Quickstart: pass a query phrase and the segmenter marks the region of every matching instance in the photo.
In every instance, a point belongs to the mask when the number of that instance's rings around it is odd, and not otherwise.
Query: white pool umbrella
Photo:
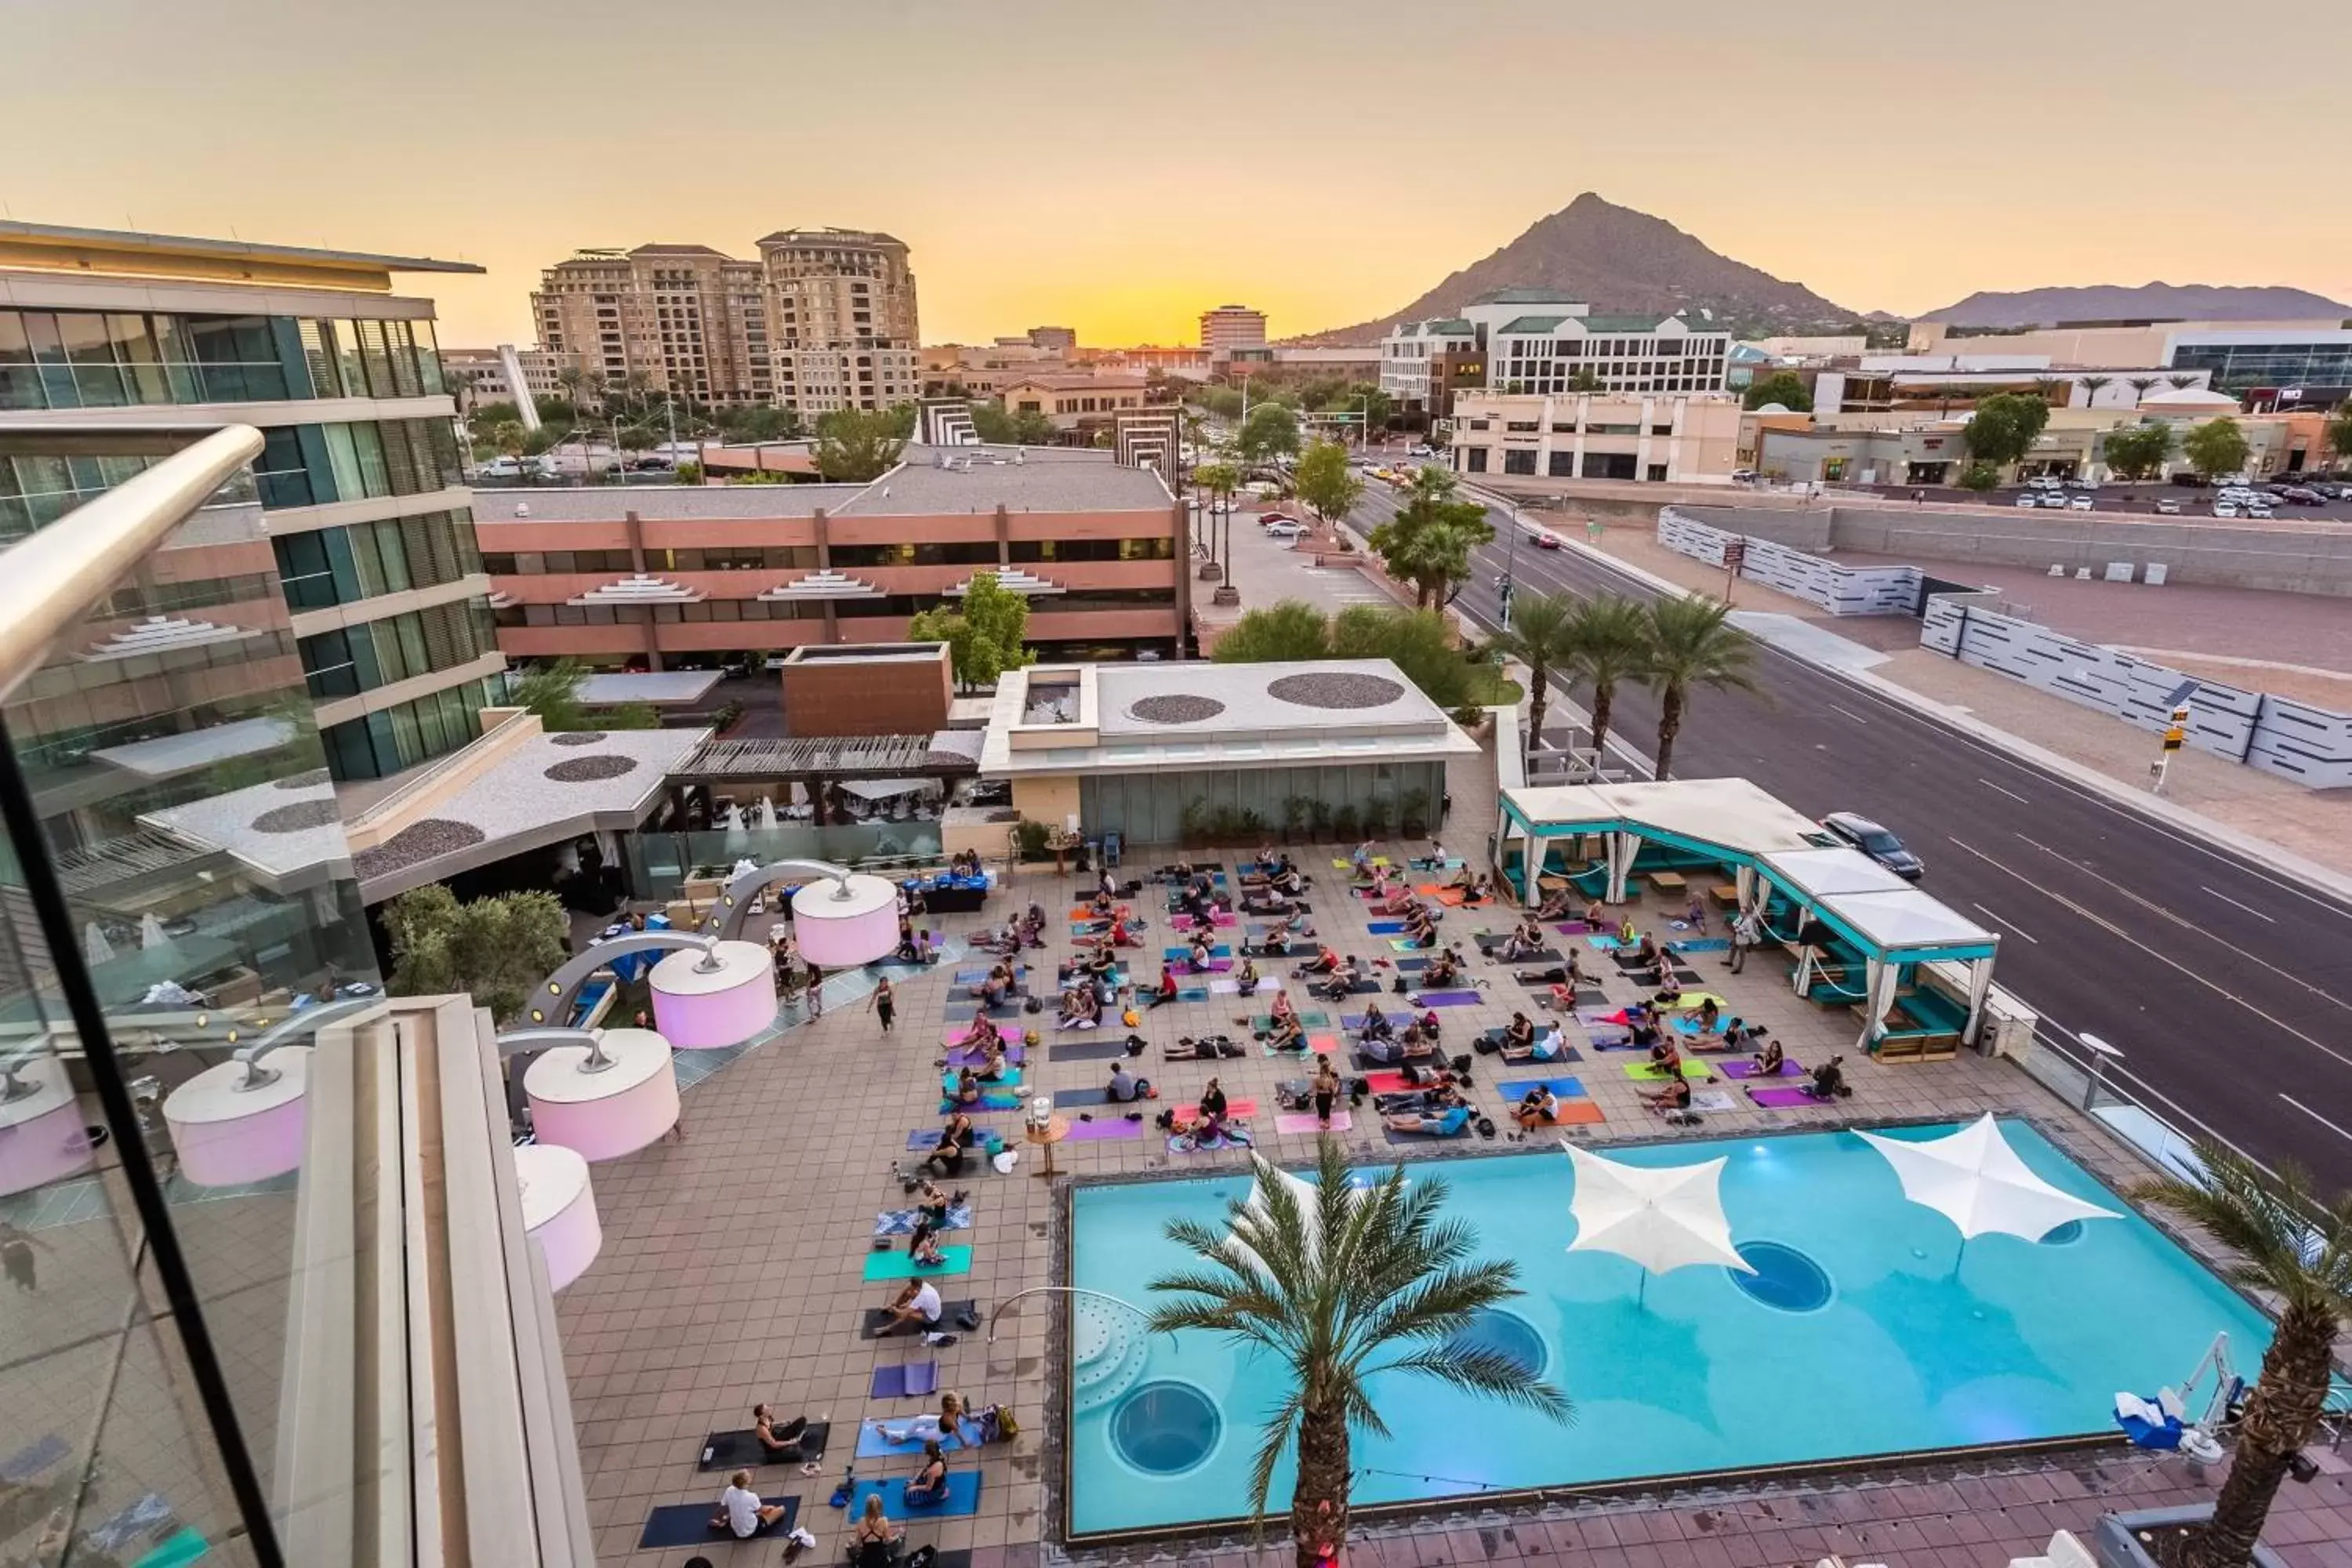
[[[141,925],[141,945],[143,950],[150,950],[165,945],[169,939],[163,923],[152,911],[142,915]]]
[[[96,919],[86,922],[84,936],[85,956],[88,963],[94,966],[111,962],[117,955],[115,950],[101,924]]]
[[[1756,1271],[1734,1248],[1720,1194],[1720,1177],[1727,1160],[1722,1157],[1695,1164],[1657,1167],[1623,1164],[1563,1142],[1576,1178],[1570,1210],[1578,1232],[1567,1249],[1609,1251],[1634,1260],[1643,1270],[1639,1300],[1645,1299],[1647,1276],[1692,1266],[1716,1265],[1745,1272]]]
[[[2108,1210],[2073,1196],[2044,1181],[2025,1165],[2001,1132],[1990,1112],[1949,1135],[1925,1141],[1901,1140],[1864,1131],[1857,1134],[1877,1150],[1895,1170],[1907,1199],[1946,1215],[1960,1231],[1962,1254],[1969,1239],[1987,1233],[2008,1234],[2035,1242],[2066,1221],[2119,1217]]]
[[[1264,1226],[1273,1224],[1265,1195],[1271,1183],[1287,1189],[1299,1207],[1301,1219],[1310,1247],[1319,1243],[1319,1189],[1316,1184],[1279,1169],[1262,1155],[1252,1155],[1257,1176],[1249,1196],[1241,1204],[1238,1216]],[[1227,1253],[1244,1265],[1270,1274],[1255,1251],[1235,1235],[1230,1236],[1225,1244]]]

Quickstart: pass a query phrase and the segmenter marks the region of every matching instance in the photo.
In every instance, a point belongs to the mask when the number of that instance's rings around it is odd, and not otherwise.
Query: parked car
[[[2063,491],[2053,490],[2043,492],[2041,498],[2041,505],[2046,509],[2060,510],[2065,509],[2071,504],[2070,500]]]
[[[1304,526],[1296,520],[1280,518],[1265,524],[1265,531],[1268,537],[1277,539],[1297,540],[1307,531]]]
[[[2032,510],[2039,508],[2040,500],[2036,493],[2031,490],[2019,493],[2012,504],[2017,508]]]
[[[2095,500],[2090,495],[2079,495],[2072,498],[2068,503],[2070,510],[2084,511],[2095,510]]]
[[[2284,489],[2281,498],[2291,504],[2312,506],[2323,505],[2327,498],[2313,487],[2291,486]]]
[[[1896,836],[1870,819],[1851,812],[1837,812],[1820,819],[1822,826],[1837,837],[1901,878],[1916,881],[1924,873],[1924,863]]]
[[[2275,510],[2267,500],[2258,500],[2245,504],[2242,510],[2249,520],[2268,521],[2275,518]]]
[[[1408,455],[1414,458],[1427,458],[1435,456],[1434,448],[1426,443],[1418,443],[1408,447]]]
[[[2158,514],[2168,515],[2179,515],[2182,511],[2182,505],[2179,499],[2171,497],[2161,497],[2155,501],[2155,510]]]
[[[2212,515],[2220,519],[2235,519],[2241,515],[2241,509],[2236,503],[2218,500],[2213,503]]]
[[[2025,480],[2029,489],[2042,491],[2055,490],[2063,488],[2063,481],[2053,476],[2034,476]]]

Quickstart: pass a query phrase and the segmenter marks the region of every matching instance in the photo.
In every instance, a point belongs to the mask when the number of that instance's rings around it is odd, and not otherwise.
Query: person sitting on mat
[[[1563,921],[1567,919],[1571,900],[1570,890],[1564,887],[1554,889],[1544,897],[1536,912],[1536,918],[1541,921]]]
[[[1690,1110],[1693,1093],[1690,1081],[1677,1074],[1654,1090],[1636,1088],[1648,1110],[1672,1116],[1685,1113]]]
[[[1780,1074],[1785,1059],[1784,1048],[1777,1038],[1767,1037],[1761,1049],[1752,1057],[1753,1077],[1776,1077]]]
[[[1177,1001],[1180,989],[1171,967],[1163,963],[1162,970],[1151,994],[1146,999],[1148,1006],[1155,1007]]]
[[[1409,1020],[1405,1028],[1397,1038],[1397,1047],[1400,1059],[1409,1062],[1437,1056],[1437,1047],[1419,1020]]]
[[[1253,959],[1244,955],[1234,975],[1239,994],[1245,995],[1255,994],[1260,979],[1260,975]]]
[[[1352,994],[1362,973],[1358,960],[1350,954],[1327,979],[1312,987],[1314,991],[1330,1000],[1342,1000]]]
[[[1240,906],[1245,912],[1269,915],[1288,914],[1296,910],[1296,900],[1270,884],[1266,888],[1244,894]]]
[[[902,1500],[909,1507],[936,1506],[945,1501],[948,1495],[948,1465],[940,1443],[936,1439],[925,1442],[923,1461],[916,1475],[903,1483]]]
[[[1149,1080],[1129,1073],[1125,1061],[1114,1063],[1106,1090],[1108,1100],[1114,1103],[1132,1103],[1139,1099],[1151,1098],[1154,1094]]]
[[[922,1268],[944,1267],[946,1260],[940,1249],[937,1228],[927,1219],[919,1219],[910,1236],[908,1251],[912,1266]]]
[[[1296,1014],[1275,1017],[1266,1044],[1270,1050],[1304,1052],[1307,1047],[1307,1039],[1303,1025]]]
[[[1366,1061],[1383,1068],[1395,1065],[1403,1059],[1402,1043],[1392,1035],[1364,1037],[1359,1048],[1360,1056]]]
[[[915,1211],[919,1219],[931,1225],[936,1228],[945,1228],[954,1201],[927,1177],[921,1180],[918,1193]]]
[[[1526,1054],[1525,1059],[1538,1062],[1549,1062],[1562,1058],[1566,1053],[1566,1042],[1564,1033],[1557,1022],[1552,1022],[1538,1037]],[[1513,1054],[1507,1048],[1503,1054],[1508,1058]]]
[[[1225,1131],[1228,1109],[1228,1100],[1217,1077],[1212,1077],[1197,1102],[1195,1117],[1176,1124],[1173,1131],[1199,1141],[1207,1141],[1220,1136]]]
[[[929,1279],[910,1279],[903,1282],[884,1310],[890,1323],[898,1326],[913,1325],[928,1329],[936,1329],[943,1310],[943,1302],[935,1286]]]
[[[904,1530],[887,1519],[881,1492],[869,1493],[863,1514],[851,1531],[849,1550],[851,1568],[893,1568],[898,1557],[898,1543],[903,1539]]]
[[[1430,948],[1438,944],[1434,920],[1424,907],[1415,905],[1405,916],[1406,930],[1405,934],[1416,947]]]
[[[1549,1087],[1539,1085],[1524,1096],[1513,1111],[1514,1118],[1523,1129],[1532,1130],[1538,1126],[1550,1124],[1556,1121],[1559,1105],[1558,1098]]]
[[[1842,1097],[1851,1092],[1845,1083],[1842,1066],[1843,1055],[1838,1055],[1813,1070],[1808,1091],[1814,1099],[1828,1100]]]
[[[970,1026],[964,1034],[954,1042],[955,1048],[969,1051],[979,1048],[987,1042],[999,1038],[996,1023],[989,1016],[988,1005],[984,1003],[975,1012]]]
[[[904,1423],[877,1423],[879,1432],[886,1441],[897,1445],[913,1442],[941,1443],[950,1436],[968,1447],[972,1445],[966,1434],[967,1409],[959,1394],[950,1391],[942,1394],[937,1415],[926,1413]]]
[[[1003,1005],[1013,988],[1013,981],[1012,967],[1009,963],[1001,962],[992,966],[981,983],[969,992],[979,998],[983,1011]]]
[[[1461,977],[1460,959],[1452,949],[1447,949],[1432,960],[1423,973],[1421,990],[1426,992],[1444,989],[1457,983]]]
[[[719,1499],[718,1511],[709,1522],[714,1530],[724,1530],[736,1540],[751,1540],[781,1519],[786,1510],[782,1505],[764,1505],[757,1492],[751,1489],[752,1476],[749,1469],[735,1470]]]
[[[1502,946],[1500,956],[1505,963],[1515,963],[1544,949],[1545,941],[1540,925],[1535,917],[1530,916],[1507,937]]]
[[[1391,1039],[1394,1033],[1393,1026],[1375,1002],[1368,1004],[1359,1033],[1361,1038],[1368,1042],[1378,1039]]]
[[[1350,855],[1351,876],[1357,881],[1370,881],[1374,874],[1373,858],[1373,845],[1369,839],[1359,844]]]
[[[1582,917],[1584,923],[1594,930],[1605,930],[1608,924],[1604,904],[1599,897],[1593,897],[1586,904]]]
[[[1297,869],[1286,857],[1283,865],[1269,879],[1269,885],[1286,897],[1295,899],[1303,895],[1310,882],[1310,879]]]
[[[1447,886],[1452,889],[1468,891],[1477,888],[1480,878],[1466,862]]]
[[[983,1084],[1002,1081],[1007,1075],[1007,1059],[1005,1048],[1001,1036],[992,1033],[982,1049],[982,1059],[973,1070]]]
[[[1118,968],[1118,961],[1108,948],[1097,948],[1082,961],[1079,966],[1084,973],[1097,981],[1108,979]]]
[[[1384,1125],[1394,1131],[1423,1133],[1441,1138],[1460,1135],[1468,1126],[1471,1111],[1466,1104],[1456,1103],[1433,1112],[1391,1114],[1383,1118]]]
[[[1652,1066],[1664,1072],[1679,1073],[1684,1063],[1678,1046],[1670,1035],[1665,1035],[1650,1047],[1649,1058]]]
[[[1532,1048],[1536,1034],[1535,1026],[1522,1011],[1514,1011],[1510,1023],[1504,1027],[1501,1048],[1506,1056],[1515,1051],[1525,1051]]]
[[[803,1457],[801,1439],[808,1424],[804,1416],[797,1416],[781,1425],[774,1420],[768,1405],[763,1403],[751,1407],[754,1423],[752,1430],[770,1462],[785,1462],[798,1460]]]
[[[1099,1021],[1101,1004],[1097,992],[1092,984],[1075,986],[1064,994],[1058,1021],[1063,1027],[1090,1027]]]
[[[932,1149],[922,1163],[942,1175],[953,1174],[961,1169],[974,1140],[975,1129],[970,1117],[959,1110],[950,1114]]]
[[[1191,968],[1194,973],[1205,973],[1213,960],[1214,942],[1206,931],[1196,931],[1191,941],[1189,961]]]
[[[1635,944],[1640,935],[1631,912],[1622,918],[1616,933],[1621,946]]]
[[[1371,913],[1391,917],[1402,916],[1415,907],[1416,900],[1408,887],[1400,884],[1385,898],[1372,900]]]
[[[956,1070],[957,1074],[949,1097],[954,1106],[960,1110],[979,1105],[984,1100],[985,1092],[971,1068],[966,1067]]]
[[[1328,975],[1337,971],[1340,964],[1340,957],[1335,950],[1327,945],[1319,949],[1316,957],[1294,970],[1295,978],[1308,978],[1318,975]]]
[[[1702,1034],[1713,1034],[1718,1032],[1721,1017],[1717,1003],[1710,996],[1702,1002],[1696,1015],[1699,1029]]]
[[[1652,997],[1653,1005],[1661,1009],[1678,1008],[1683,993],[1682,984],[1670,969],[1662,970],[1656,984],[1657,987]]]

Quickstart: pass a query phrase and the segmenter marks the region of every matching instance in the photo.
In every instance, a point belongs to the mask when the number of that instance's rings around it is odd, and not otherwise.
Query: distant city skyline
[[[800,225],[882,229],[911,247],[925,342],[986,342],[1043,321],[1071,325],[1084,345],[1193,342],[1202,310],[1234,300],[1264,311],[1277,339],[1369,320],[1397,309],[1589,188],[1850,308],[1915,315],[1979,290],[2157,280],[2293,286],[2352,300],[2352,215],[2329,200],[2331,160],[2293,129],[2335,123],[2327,72],[2217,71],[2194,44],[2213,14],[2184,0],[2050,6],[2000,0],[1942,15],[1826,0],[1795,13],[1696,0],[1666,17],[1507,0],[1271,6],[1235,0],[1142,0],[1106,12],[1043,0],[992,0],[986,27],[934,0],[685,0],[660,22],[729,46],[675,58],[633,52],[648,14],[605,0],[582,0],[557,26],[524,9],[418,0],[388,29],[380,8],[323,0],[293,16],[272,0],[89,0],[12,13],[13,85],[0,123],[30,155],[0,173],[0,209],[18,219],[425,254],[480,263],[487,277],[432,279],[446,344],[531,342],[530,296],[541,269],[582,247],[691,241],[749,258],[760,235]],[[2313,61],[2352,55],[2352,13],[2295,12],[2294,53]],[[618,89],[580,113],[547,98],[604,79]],[[102,68],[109,114],[85,111]],[[782,69],[791,59],[834,59],[845,68]]]

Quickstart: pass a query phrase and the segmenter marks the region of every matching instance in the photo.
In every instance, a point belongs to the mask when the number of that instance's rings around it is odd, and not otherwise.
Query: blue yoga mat
[[[1163,961],[1174,962],[1190,959],[1191,947],[1185,946],[1163,948]],[[1230,959],[1233,955],[1230,945],[1221,944],[1211,947],[1211,958]]]
[[[1724,951],[1729,948],[1728,939],[1719,938],[1673,940],[1667,944],[1670,949],[1683,952],[1693,952]]]
[[[1377,921],[1369,923],[1369,930],[1371,934],[1391,936],[1402,934],[1408,929],[1407,922],[1401,921]]]
[[[1497,1094],[1515,1101],[1538,1088],[1547,1089],[1556,1096],[1563,1098],[1584,1098],[1587,1092],[1577,1077],[1567,1077],[1501,1080],[1495,1085]]]
[[[894,1521],[909,1521],[934,1517],[968,1516],[976,1512],[982,1474],[976,1469],[949,1472],[946,1496],[937,1503],[911,1506],[903,1500],[904,1478],[859,1481],[853,1489],[845,1517],[855,1520],[863,1514],[866,1498],[879,1493],[884,1500],[886,1516]]]

